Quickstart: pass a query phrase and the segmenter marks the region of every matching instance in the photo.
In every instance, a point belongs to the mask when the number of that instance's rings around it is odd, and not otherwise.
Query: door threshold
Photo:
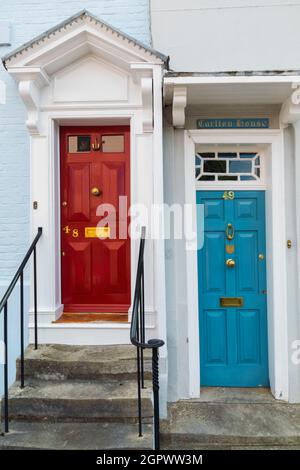
[[[125,323],[128,322],[128,313],[123,312],[117,313],[74,313],[64,312],[59,319],[52,322],[55,323],[85,323],[108,322],[116,322],[120,323],[121,322]]]
[[[200,393],[200,398],[194,399],[201,402],[220,403],[226,403],[230,404],[239,403],[252,403],[256,404],[263,403],[273,403],[277,401],[273,396],[269,387],[217,387],[201,386]]]

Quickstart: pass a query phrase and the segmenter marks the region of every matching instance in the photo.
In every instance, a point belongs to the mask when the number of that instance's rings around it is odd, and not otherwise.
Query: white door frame
[[[284,157],[283,134],[282,130],[191,130],[185,131],[185,202],[193,206],[194,227],[197,227],[196,214],[196,186],[194,165],[196,144],[263,144],[269,146],[266,155],[266,234],[267,254],[268,330],[269,364],[269,374],[271,390],[275,398],[288,401],[288,337],[286,255],[285,205],[284,178]],[[189,388],[191,397],[199,397],[200,383],[200,347],[198,309],[197,249],[186,249],[187,267],[187,286],[188,324],[189,340],[188,344],[189,354]],[[208,190],[207,186],[203,189]]]

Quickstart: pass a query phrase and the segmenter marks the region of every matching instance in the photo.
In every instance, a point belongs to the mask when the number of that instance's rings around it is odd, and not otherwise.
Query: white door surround
[[[195,183],[195,144],[222,144],[238,144],[263,145],[267,150],[264,154],[266,170],[265,188],[266,192],[266,220],[268,319],[269,363],[269,372],[271,389],[275,398],[288,401],[289,394],[288,385],[288,338],[286,256],[285,210],[284,199],[284,163],[283,130],[260,130],[256,131],[220,130],[205,131],[201,130],[190,130],[185,132],[185,202],[194,206],[193,214],[196,219],[196,207],[195,190],[200,189],[201,183]],[[200,382],[199,331],[198,306],[197,257],[197,251],[186,249],[187,298],[188,312],[187,318],[189,339],[188,343],[189,369],[188,373],[190,398],[199,396]],[[229,180],[225,186],[235,189]],[[210,189],[217,189],[212,181]],[[209,190],[208,185],[202,189]],[[243,189],[251,189],[251,185]],[[240,182],[238,190],[242,189]],[[193,224],[196,228],[196,220]]]
[[[163,203],[162,114],[162,75],[167,58],[103,22],[87,12],[83,11],[13,52],[4,58],[5,67],[18,84],[20,94],[28,111],[26,124],[30,134],[31,238],[35,235],[38,226],[43,226],[43,234],[38,247],[38,301],[39,343],[87,344],[120,344],[129,343],[129,324],[108,323],[94,324],[52,324],[62,312],[60,285],[60,238],[59,125],[130,125],[131,137],[131,204],[140,203],[147,205]],[[145,258],[146,294],[146,324],[152,337],[159,337],[166,341],[164,246],[164,240],[147,240]],[[139,240],[132,240],[131,260],[132,290],[134,286]],[[29,318],[30,342],[32,339],[32,314]],[[37,210],[33,209],[33,201],[37,201]],[[161,352],[162,357],[166,355],[166,346]]]

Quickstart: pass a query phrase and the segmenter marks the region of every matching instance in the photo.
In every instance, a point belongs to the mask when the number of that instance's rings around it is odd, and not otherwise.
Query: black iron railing
[[[42,227],[38,227],[38,232],[19,267],[0,303],[0,315],[3,310],[4,316],[4,404],[3,408],[4,416],[4,431],[5,433],[9,432],[9,421],[8,398],[8,300],[19,279],[20,279],[20,384],[21,388],[24,388],[24,351],[25,347],[24,340],[24,270],[30,257],[33,252],[33,268],[34,302],[34,338],[35,350],[38,346],[37,310],[37,261],[36,246],[42,234]]]
[[[144,379],[145,374],[144,365],[144,349],[152,349],[152,379],[153,393],[154,415],[154,449],[159,451],[160,447],[159,414],[159,348],[164,345],[164,341],[157,339],[151,339],[146,342],[145,333],[145,303],[144,280],[144,253],[146,228],[142,227],[136,278],[130,334],[131,343],[137,348],[137,376],[138,398],[138,412],[139,436],[142,436],[142,400],[141,391],[145,384]]]

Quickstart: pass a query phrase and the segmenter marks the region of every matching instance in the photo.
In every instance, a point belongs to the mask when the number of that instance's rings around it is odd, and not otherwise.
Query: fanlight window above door
[[[223,151],[219,148],[214,151],[197,151],[195,157],[195,175],[196,181],[216,181],[214,182],[221,181],[260,181],[261,177],[261,157],[260,153],[253,151],[237,150],[239,151]]]

